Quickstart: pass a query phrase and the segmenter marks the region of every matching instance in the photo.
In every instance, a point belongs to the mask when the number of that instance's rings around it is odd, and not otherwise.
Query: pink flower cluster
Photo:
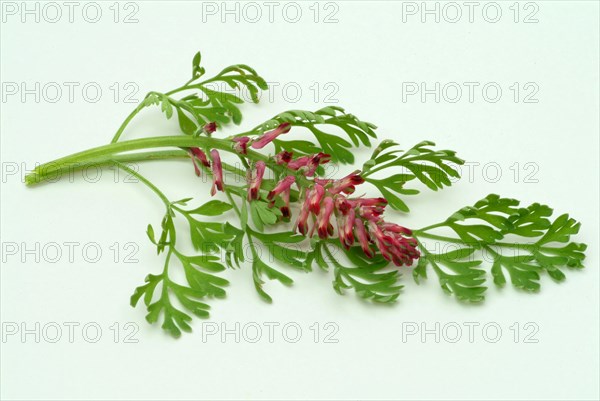
[[[353,194],[357,186],[365,182],[357,170],[338,180],[314,178],[312,187],[304,189],[304,200],[298,217],[295,223],[295,230],[304,235],[314,236],[315,230],[320,238],[325,239],[334,235],[335,228],[332,222],[334,216],[337,229],[337,235],[343,247],[348,249],[358,242],[366,256],[370,258],[374,257],[375,246],[384,258],[398,266],[410,265],[420,257],[416,242],[410,230],[399,225],[385,222],[382,216],[388,201],[383,198],[349,198],[348,195]],[[330,161],[331,155],[321,153],[294,158],[291,152],[284,151],[277,154],[274,158],[275,163],[288,169],[299,173],[306,177],[314,177],[318,167]],[[213,178],[212,195],[218,190],[224,191],[222,164],[218,150],[210,150],[211,162],[200,148],[189,148],[196,174],[200,175],[198,160],[206,167],[212,169]],[[280,135],[290,131],[290,123],[283,123],[273,130],[264,134],[254,141],[247,137],[235,137],[233,147],[238,153],[246,154],[249,145],[255,149],[261,149]],[[296,175],[287,175],[268,193],[267,199],[273,206],[277,197],[282,198],[284,205],[280,208],[284,220],[289,221],[291,216],[290,207],[290,196],[291,188],[296,182]],[[248,196],[249,201],[260,199],[260,191],[267,165],[264,161],[257,161],[252,169],[248,170],[247,180],[249,185]],[[309,219],[312,215],[313,225],[309,228]]]
[[[350,198],[346,195],[354,193],[357,186],[365,182],[357,171],[337,180],[314,178],[314,185],[305,191],[303,203],[294,228],[303,235],[313,236],[316,231],[320,238],[325,239],[334,235],[336,229],[332,223],[334,216],[337,229],[337,235],[342,245],[348,250],[357,241],[368,258],[375,256],[371,245],[376,246],[384,258],[399,266],[412,264],[421,255],[416,248],[417,244],[409,229],[395,224],[385,222],[382,216],[388,202],[383,198]],[[310,156],[304,156],[294,159],[291,152],[281,152],[275,156],[275,162],[292,170],[304,169],[304,176],[312,177],[319,165],[330,161],[330,156],[322,153]],[[275,197],[281,195],[285,205],[281,208],[284,218],[290,218],[289,199],[290,190],[296,179],[293,175],[288,175],[280,181],[267,197],[269,201],[274,202]],[[266,166],[264,162],[257,162],[248,193],[249,200],[258,199],[260,187]],[[309,219],[312,215],[313,226],[309,228]]]
[[[420,256],[415,239],[411,237],[412,233],[409,229],[395,224],[385,222],[382,216],[387,204],[386,198],[350,198],[345,195],[354,192],[357,185],[361,184],[365,181],[356,171],[343,178],[338,180],[327,180],[315,179],[315,185],[306,191],[305,198],[298,218],[295,225],[298,232],[307,235],[312,236],[316,230],[320,238],[328,238],[334,234],[334,227],[331,221],[334,216],[337,227],[337,235],[342,245],[348,250],[357,240],[367,257],[372,258],[374,254],[371,245],[375,245],[386,260],[393,262],[396,266],[410,265]],[[308,219],[312,214],[314,223],[309,231]]]

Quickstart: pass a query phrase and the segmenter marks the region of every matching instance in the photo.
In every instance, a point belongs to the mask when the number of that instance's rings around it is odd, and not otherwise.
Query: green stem
[[[376,167],[366,172],[361,172],[360,176],[361,175],[364,178],[366,178],[375,173],[379,171],[389,167],[388,165],[384,165],[382,166]]]
[[[140,103],[128,116],[124,121],[112,139],[110,143],[116,143],[119,139],[123,133],[125,129],[132,120],[143,108],[147,106],[143,101],[152,93],[157,93],[155,92],[149,92]],[[177,93],[187,90],[198,89],[202,90],[202,86],[217,79],[217,77],[212,78],[194,85],[189,85],[198,77],[194,77],[189,80],[183,85],[168,92],[164,93],[165,96],[170,96]]]
[[[213,148],[237,154],[232,148],[231,141],[224,139],[218,139],[209,137],[168,136],[156,137],[138,139],[114,143],[90,149],[57,159],[53,161],[41,165],[35,168],[33,172],[29,174],[24,178],[27,185],[32,185],[48,179],[55,178],[55,174],[68,168],[73,168],[74,165],[95,163],[102,164],[106,164],[118,157],[119,154],[130,151],[166,147],[186,148],[193,147]],[[268,161],[268,157],[257,152],[249,150],[247,156],[255,160],[259,160]],[[132,156],[134,159],[139,158],[143,160],[152,159],[151,154],[147,153],[141,156]],[[180,153],[170,153],[163,156],[175,157],[183,157]],[[123,157],[118,161],[124,161]]]
[[[420,233],[431,230],[432,229],[444,226],[446,225],[446,222],[442,222],[440,223],[435,224],[416,230],[412,230],[415,232]]]
[[[177,88],[165,93],[166,96],[169,96],[182,91],[189,89],[194,89],[190,87],[189,88],[189,84],[194,81],[197,77],[194,77],[189,80],[183,85],[181,87]]]
[[[443,241],[452,243],[463,244],[467,246],[472,246],[471,244],[465,243],[462,239],[426,233],[419,230],[414,230],[413,235],[417,241],[419,240],[415,237],[420,237]],[[524,249],[529,249],[536,248],[536,244],[518,243],[496,242],[492,244],[484,243],[486,242],[479,241],[477,244],[484,247],[489,246],[496,246],[513,248],[516,247],[521,247]]]
[[[237,204],[232,197],[230,192],[227,187],[227,186],[224,187],[225,191],[224,191],[231,204],[239,217],[241,218],[241,212]]]
[[[114,136],[111,141],[111,143],[116,143],[119,139],[125,129],[131,121],[146,105],[144,102],[145,98],[140,103],[129,115],[124,121]]]
[[[123,164],[117,161],[114,161],[114,164],[118,167],[127,172],[138,179],[154,192],[163,202],[168,209],[171,204],[170,200],[165,196],[163,192],[159,190],[156,186],[143,176],[134,170]]]
[[[170,282],[168,275],[169,264],[171,256],[173,252],[173,248],[171,247],[170,247],[165,259],[165,262],[161,276],[162,276],[165,283],[162,287],[161,298],[165,301],[170,304],[168,293],[168,287],[167,283]]]

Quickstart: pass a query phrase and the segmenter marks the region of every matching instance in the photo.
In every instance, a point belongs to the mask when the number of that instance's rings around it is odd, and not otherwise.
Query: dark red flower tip
[[[209,135],[213,133],[217,130],[217,126],[216,122],[210,122],[203,127],[203,132]]]
[[[362,176],[358,175],[354,175],[350,177],[351,184],[357,186],[355,185],[359,185],[365,182],[365,180]]]
[[[276,163],[281,165],[282,164],[286,164],[290,162],[292,160],[293,154],[292,152],[284,151],[282,151],[275,156]]]
[[[331,155],[321,152],[319,152],[319,153],[312,156],[312,163],[316,164],[317,165],[321,164],[325,164],[331,161]]]

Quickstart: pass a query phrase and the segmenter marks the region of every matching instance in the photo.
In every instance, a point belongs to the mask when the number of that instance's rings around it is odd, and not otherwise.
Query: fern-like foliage
[[[276,151],[284,150],[296,152],[297,155],[316,153],[320,151],[330,154],[334,162],[349,164],[354,162],[354,156],[350,148],[362,146],[371,147],[370,138],[376,138],[375,125],[361,120],[352,114],[346,113],[343,108],[336,106],[328,106],[314,112],[299,110],[290,110],[279,114],[254,128],[247,134],[261,134],[278,126],[283,123],[306,128],[312,134],[321,148],[316,147],[311,141],[303,140],[290,141],[279,139],[275,141]],[[348,136],[349,141],[339,136],[335,129],[340,129]]]
[[[200,133],[204,125],[214,122],[220,125],[227,125],[231,123],[238,125],[242,122],[242,113],[239,105],[245,102],[240,95],[242,91],[249,91],[252,103],[258,103],[260,98],[260,91],[269,89],[266,81],[252,68],[244,64],[238,64],[226,68],[212,78],[199,82],[194,82],[204,75],[205,70],[201,65],[201,56],[199,52],[194,56],[192,70],[192,79],[184,86],[168,93],[150,92],[143,101],[142,106],[159,105],[169,120],[176,112],[181,131],[188,135],[195,135]],[[223,82],[239,94],[229,93],[213,89],[213,84]],[[180,99],[176,99],[171,95],[183,91],[194,92]]]
[[[408,212],[409,208],[402,198],[397,195],[415,195],[419,193],[419,189],[405,188],[405,185],[416,178],[431,190],[436,191],[452,184],[452,179],[459,178],[460,174],[456,166],[463,165],[465,161],[456,156],[456,152],[449,150],[435,150],[430,147],[436,144],[430,141],[423,141],[405,151],[398,149],[398,144],[390,140],[385,140],[374,151],[371,157],[363,166],[363,176],[366,177],[366,181],[374,185],[388,201],[391,207],[399,211]],[[372,178],[373,174],[391,168],[399,172],[380,179]]]
[[[429,265],[438,276],[443,290],[454,295],[461,300],[477,302],[484,299],[486,276],[482,267],[483,262],[482,253],[492,259],[491,273],[495,284],[501,286],[507,282],[506,273],[515,287],[528,291],[537,291],[540,287],[540,273],[545,272],[554,280],[562,282],[565,278],[562,268],[582,268],[586,244],[571,242],[570,237],[579,232],[580,224],[566,214],[561,215],[552,220],[552,209],[548,206],[535,203],[525,207],[519,207],[519,201],[492,194],[472,205],[462,208],[443,222],[414,232],[415,237],[419,239],[422,256],[413,272],[416,281],[427,276],[426,270]],[[436,252],[426,247],[426,242],[447,247],[450,243],[454,249],[446,252]],[[456,236],[445,236],[431,233],[432,229],[449,228]]]

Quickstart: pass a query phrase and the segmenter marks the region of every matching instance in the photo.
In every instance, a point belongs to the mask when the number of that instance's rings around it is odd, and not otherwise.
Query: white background
[[[40,323],[40,342],[32,334],[7,336],[1,343],[1,395],[3,399],[589,399],[599,398],[598,181],[598,3],[593,1],[536,1],[533,6],[521,3],[516,23],[513,2],[497,2],[503,14],[496,24],[485,20],[480,2],[469,23],[468,8],[459,2],[463,17],[453,24],[454,10],[447,8],[437,24],[432,16],[402,14],[410,5],[399,2],[342,1],[320,6],[316,23],[313,2],[298,3],[303,15],[295,24],[293,9],[285,16],[279,3],[269,23],[268,8],[259,2],[262,18],[253,24],[254,9],[221,18],[222,2],[215,3],[217,15],[206,15],[200,2],[137,1],[134,6],[118,5],[120,22],[115,24],[113,2],[101,3],[102,17],[96,24],[85,21],[80,3],[70,24],[65,5],[62,18],[53,24],[54,11],[37,2],[41,16],[4,13],[1,34],[1,83],[25,83],[29,88],[54,82],[97,83],[104,91],[96,103],[86,100],[78,89],[70,103],[66,89],[54,104],[55,92],[22,97],[3,91],[1,121],[2,193],[2,244],[18,243],[18,255],[3,254],[1,273],[1,317],[3,328]],[[132,82],[139,88],[138,101],[149,90],[167,91],[188,80],[192,55],[200,49],[209,75],[232,63],[248,63],[271,83],[280,84],[260,106],[244,106],[244,129],[288,108],[317,109],[334,100],[363,119],[378,124],[381,138],[392,138],[407,147],[423,139],[434,140],[440,148],[456,149],[467,161],[481,163],[451,188],[437,193],[429,191],[410,199],[411,217],[389,212],[389,218],[415,228],[431,224],[492,192],[521,199],[523,203],[542,202],[583,222],[578,241],[589,243],[585,270],[568,272],[566,282],[558,285],[545,276],[538,295],[490,285],[484,305],[464,306],[442,292],[434,275],[417,287],[408,268],[400,301],[390,308],[361,303],[351,292],[340,298],[331,288],[331,275],[318,271],[308,274],[290,273],[296,281],[291,289],[270,281],[265,287],[276,301],[268,306],[254,293],[249,266],[224,273],[231,282],[226,300],[212,302],[212,319],[194,321],[194,333],[175,341],[144,321],[145,310],[127,306],[130,294],[148,272],[158,273],[163,264],[144,234],[147,223],[158,224],[163,212],[161,203],[142,185],[116,181],[110,169],[95,184],[81,178],[26,189],[21,174],[38,163],[109,142],[117,126],[135,105],[115,98],[110,85]],[[472,103],[465,92],[458,102],[412,96],[403,101],[402,89],[405,82],[434,83],[497,82],[504,92],[496,104],[485,100],[477,89]],[[208,185],[197,182],[188,163],[170,162],[140,167],[174,200],[193,195],[198,203],[208,198]],[[158,109],[148,109],[132,124],[125,137],[176,133],[176,122],[166,122]],[[203,328],[212,323],[234,329],[236,323],[251,329],[253,322],[264,328],[263,338],[256,344],[230,335],[202,336]],[[451,327],[455,321],[464,331],[458,343],[449,343],[450,331],[437,342],[434,335],[402,337],[407,325]],[[65,255],[56,263],[23,253],[23,249],[53,242],[60,244]],[[299,342],[291,343],[276,329],[272,344],[267,339],[267,323],[295,323],[303,329]],[[514,102],[511,84],[536,83],[538,103]],[[96,242],[104,253],[96,264],[83,259],[80,246]],[[102,327],[102,336],[96,344],[86,341],[80,330],[87,322]],[[488,322],[501,327],[502,335],[497,343],[486,341],[481,329]],[[125,243],[138,244],[137,263],[123,263]],[[62,325],[63,337],[51,344],[41,328]],[[127,321],[137,324],[136,343],[124,343]],[[326,322],[337,324],[336,343],[324,342]],[[539,327],[534,343],[523,341],[528,321]],[[72,264],[68,259],[66,241],[79,243]],[[538,166],[531,183],[526,178],[525,162]],[[468,340],[467,322],[479,324],[472,343]],[[495,169],[483,170],[485,163],[497,163],[503,175],[495,181]],[[300,97],[291,89],[285,97],[280,89],[286,84],[302,88]],[[67,322],[78,324],[72,344],[68,339]],[[116,241],[122,249],[116,264],[110,246]],[[122,23],[123,16],[134,10],[137,23]],[[316,344],[310,328],[315,322],[322,328]],[[522,331],[518,342],[513,338],[515,321]],[[522,22],[534,10],[537,23]],[[120,336],[115,344],[113,325],[117,321]],[[514,163],[519,163],[519,177],[515,180]],[[322,21],[333,11],[332,23]],[[366,153],[356,153],[361,164]]]

